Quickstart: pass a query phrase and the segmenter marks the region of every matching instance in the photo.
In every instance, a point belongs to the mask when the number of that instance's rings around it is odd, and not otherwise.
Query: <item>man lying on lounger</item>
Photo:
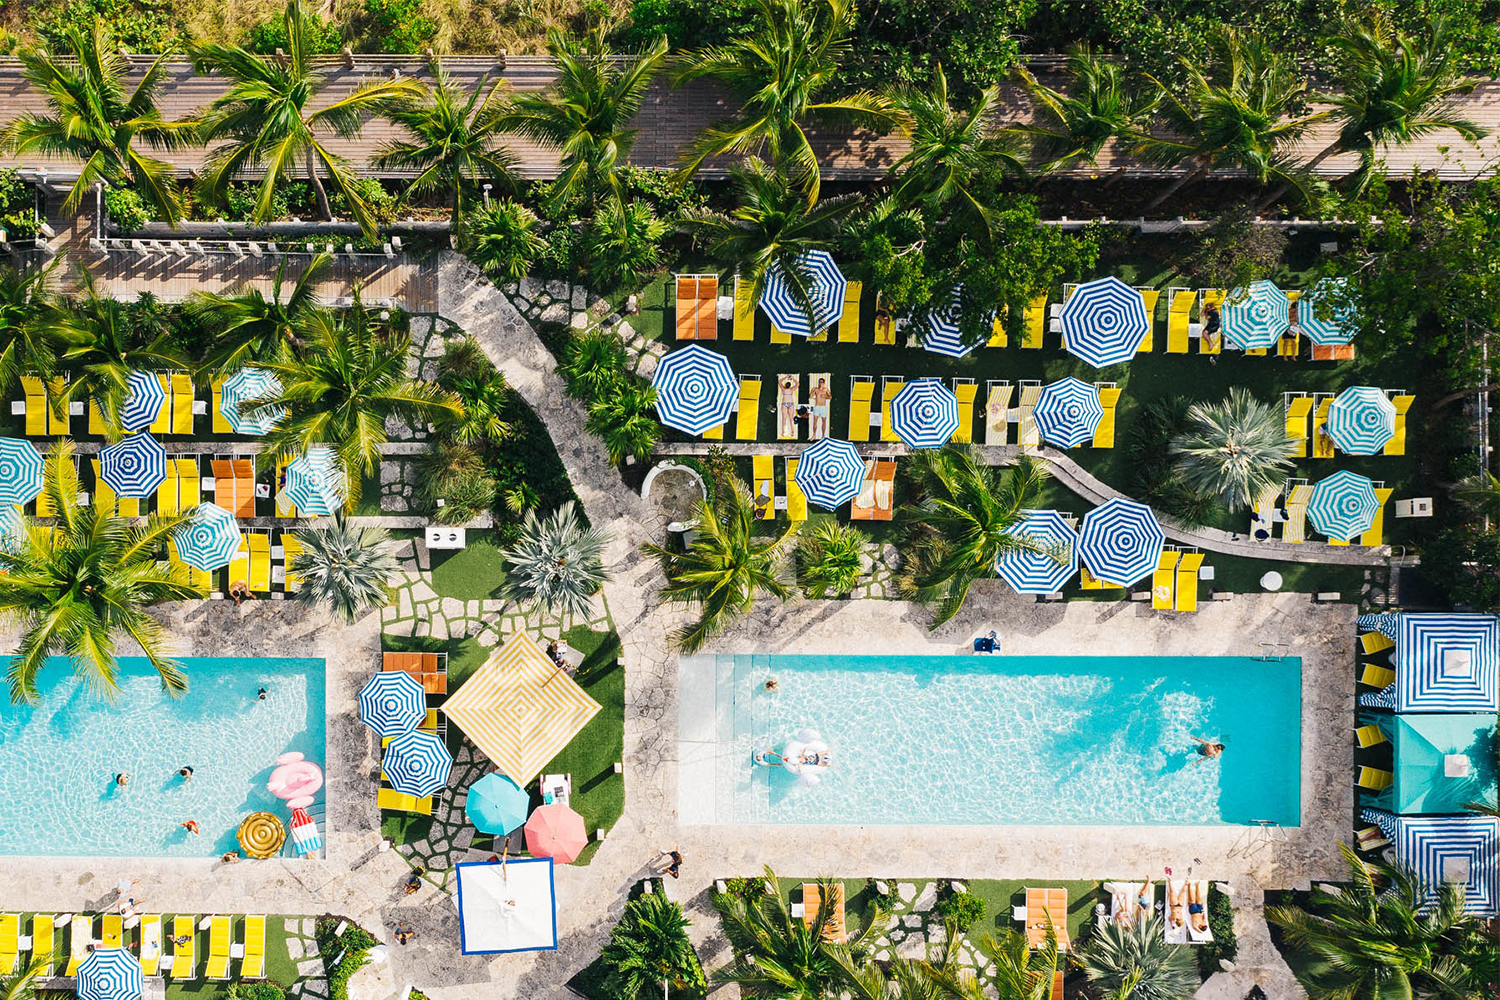
[[[1208,924],[1206,918],[1206,902],[1204,895],[1206,883],[1202,881],[1189,881],[1185,888],[1185,892],[1187,896],[1187,908],[1192,929],[1195,933],[1202,934],[1208,930]]]

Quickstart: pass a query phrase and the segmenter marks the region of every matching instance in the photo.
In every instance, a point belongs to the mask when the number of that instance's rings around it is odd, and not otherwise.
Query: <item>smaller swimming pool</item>
[[[39,679],[40,699],[34,706],[0,706],[0,855],[53,855],[175,857],[217,856],[237,848],[235,832],[244,815],[262,809],[287,819],[287,809],[264,787],[278,755],[297,750],[321,766],[325,760],[325,664],[321,658],[183,658],[191,690],[179,699],[166,694],[145,658],[120,659],[120,691],[111,703],[88,691],[64,658],[51,659]],[[126,787],[117,786],[113,777],[122,771],[132,776]],[[195,819],[201,834],[193,835],[179,825]],[[184,783],[177,771],[192,766],[193,778]]]

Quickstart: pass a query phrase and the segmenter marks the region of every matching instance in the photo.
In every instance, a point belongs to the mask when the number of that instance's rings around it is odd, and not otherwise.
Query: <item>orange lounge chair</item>
[[[873,460],[867,463],[866,477],[862,484],[860,492],[852,501],[851,518],[857,520],[870,520],[889,521],[894,517],[893,488],[896,465],[895,460]]]
[[[843,883],[838,882],[829,883],[828,906],[829,914],[822,931],[823,940],[833,944],[842,944],[848,941],[845,914],[845,895]],[[824,904],[821,884],[816,883],[802,883],[803,900],[802,921],[809,928],[815,925]]]
[[[1059,951],[1067,951],[1070,942],[1067,924],[1068,908],[1067,890],[1062,888],[1029,888],[1025,889],[1025,932],[1030,948],[1037,948],[1045,942],[1049,922],[1055,934]]]

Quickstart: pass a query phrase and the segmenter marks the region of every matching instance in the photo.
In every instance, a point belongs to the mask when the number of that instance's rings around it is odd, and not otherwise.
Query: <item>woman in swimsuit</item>
[[[1188,904],[1189,888],[1189,883],[1184,882],[1176,893],[1172,892],[1169,884],[1169,892],[1168,901],[1169,905],[1168,922],[1168,929],[1172,930],[1183,926],[1186,922],[1186,908]]]

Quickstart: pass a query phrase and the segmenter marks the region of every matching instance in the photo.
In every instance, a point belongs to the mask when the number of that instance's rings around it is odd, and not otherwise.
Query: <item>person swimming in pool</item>
[[[1200,737],[1192,736],[1191,738],[1201,745],[1195,750],[1200,756],[1196,763],[1200,763],[1206,760],[1219,757],[1227,747],[1221,742],[1211,741]]]

